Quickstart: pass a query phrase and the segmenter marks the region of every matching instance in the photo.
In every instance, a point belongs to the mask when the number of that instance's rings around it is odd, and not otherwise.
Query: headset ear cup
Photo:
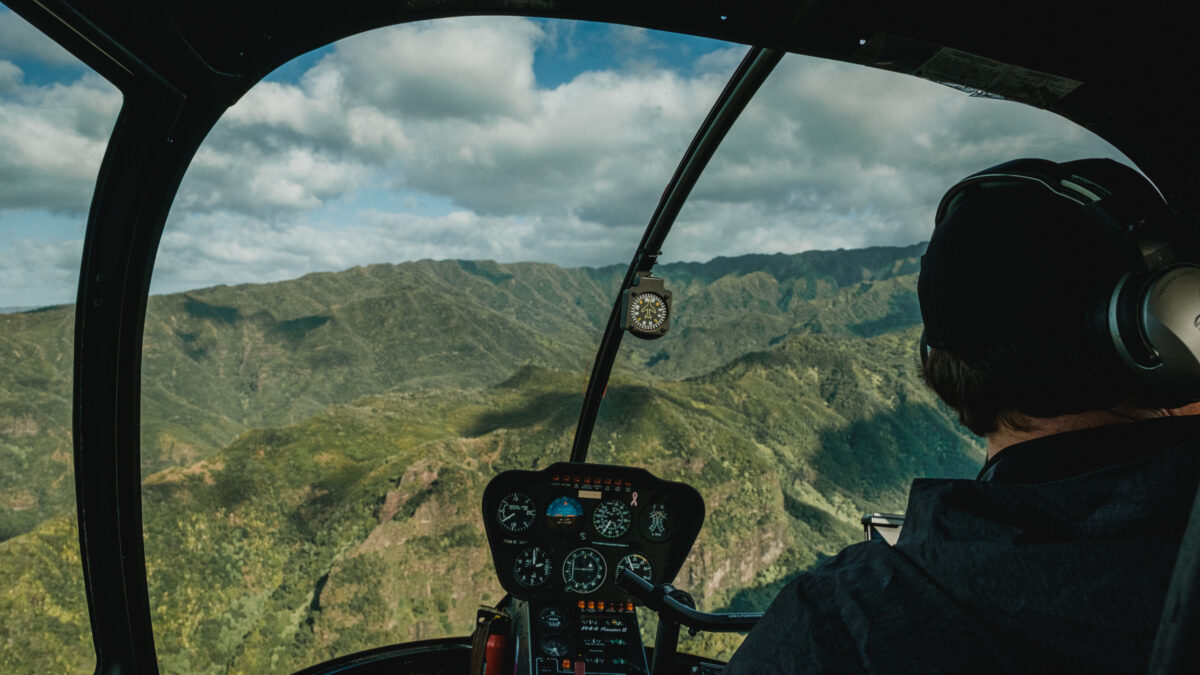
[[[1177,407],[1200,399],[1200,266],[1187,264],[1172,266],[1147,275],[1127,275],[1115,289],[1109,311],[1110,332],[1118,352],[1146,391],[1151,392],[1155,407]]]
[[[1106,320],[1110,337],[1123,364],[1137,375],[1143,375],[1145,371],[1161,366],[1161,360],[1146,338],[1141,319],[1144,295],[1147,279],[1147,274],[1126,274],[1117,283],[1112,293],[1107,307]]]

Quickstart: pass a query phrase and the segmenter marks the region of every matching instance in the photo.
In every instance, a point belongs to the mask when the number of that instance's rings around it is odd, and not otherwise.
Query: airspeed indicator
[[[534,523],[537,513],[533,499],[525,493],[513,492],[502,498],[498,506],[496,516],[498,522],[502,528],[511,533],[518,533],[527,529]]]

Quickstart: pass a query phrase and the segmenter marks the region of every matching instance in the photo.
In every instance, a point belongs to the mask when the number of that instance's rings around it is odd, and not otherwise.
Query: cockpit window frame
[[[188,7],[189,3],[88,3],[81,0],[6,0],[6,4],[120,88],[126,98],[97,180],[82,255],[75,333],[73,436],[81,548],[98,672],[157,672],[142,542],[139,437],[142,333],[152,267],[167,213],[193,153],[224,111],[264,75],[289,59],[352,33],[406,21],[473,14],[522,14],[624,23],[827,57],[912,74],[947,47],[1086,84],[1051,102],[1034,101],[1098,132],[1139,163],[1183,216],[1194,217],[1200,171],[1184,163],[1200,146],[1187,109],[1154,95],[1183,80],[1194,57],[1178,58],[1171,51],[1191,22],[1163,11],[1151,17],[1080,17],[1066,8],[1059,14],[1032,4],[971,24],[954,3],[932,3],[919,9],[886,3],[866,8],[819,1],[781,9],[722,10],[723,4],[657,3],[641,7],[593,1],[423,0],[349,8],[330,2],[304,2],[281,11],[276,3],[229,3]],[[657,251],[649,229],[630,269],[638,270]],[[588,393],[596,406],[606,374],[596,369]],[[988,90],[989,83],[966,75],[952,85]],[[1021,40],[1037,29],[1055,35],[1055,40]],[[1200,527],[1190,528],[1187,543],[1200,548]],[[1124,49],[1110,48],[1122,34]]]

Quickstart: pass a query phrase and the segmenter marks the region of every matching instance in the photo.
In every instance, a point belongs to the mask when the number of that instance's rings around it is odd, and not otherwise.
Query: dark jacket
[[[1054,435],[1012,446],[995,456],[976,480],[916,480],[911,489],[904,528],[894,549],[879,541],[853,545],[786,585],[730,663],[727,673],[901,673],[1048,672],[1125,673],[1145,671],[1175,558],[1200,477],[1200,416],[1158,419]]]

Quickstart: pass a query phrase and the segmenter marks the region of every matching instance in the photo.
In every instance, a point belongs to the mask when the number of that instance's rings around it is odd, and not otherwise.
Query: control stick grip
[[[616,587],[621,591],[629,594],[646,607],[656,612],[661,616],[697,631],[718,632],[749,632],[761,617],[763,613],[710,613],[698,611],[674,598],[670,595],[675,589],[668,584],[654,584],[623,567],[617,570]]]

